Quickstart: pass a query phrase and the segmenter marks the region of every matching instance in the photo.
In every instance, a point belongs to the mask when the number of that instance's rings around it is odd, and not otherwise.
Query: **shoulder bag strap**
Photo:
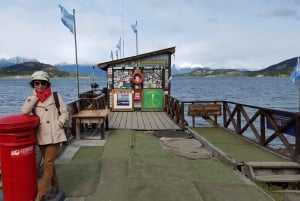
[[[53,92],[53,94],[55,102],[56,107],[58,111],[58,114],[61,115],[60,108],[60,104],[58,98],[57,92],[55,92],[57,91]]]

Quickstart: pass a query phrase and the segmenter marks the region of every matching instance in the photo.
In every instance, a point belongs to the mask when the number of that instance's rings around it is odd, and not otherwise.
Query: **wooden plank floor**
[[[112,129],[123,129],[144,130],[166,130],[170,129],[175,130],[181,130],[172,120],[165,112],[150,112],[138,111],[134,111],[132,112],[110,112],[109,115],[109,128]]]

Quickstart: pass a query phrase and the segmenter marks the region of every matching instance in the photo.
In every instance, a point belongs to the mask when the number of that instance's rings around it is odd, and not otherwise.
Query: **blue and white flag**
[[[137,33],[137,21],[136,23],[131,25],[131,27],[134,33]]]
[[[69,13],[68,12],[63,6],[59,5],[59,6],[61,9],[61,16],[62,14],[61,19],[62,23],[70,30],[70,32],[74,34],[74,24],[75,20],[74,15],[73,15]]]
[[[111,56],[110,54],[112,61],[113,59],[113,51],[111,49]]]
[[[121,36],[118,43],[116,46],[117,49],[121,50]]]
[[[297,63],[294,69],[290,75],[289,78],[293,81],[295,85],[298,85],[298,78],[300,75],[300,65],[299,56],[297,59]]]

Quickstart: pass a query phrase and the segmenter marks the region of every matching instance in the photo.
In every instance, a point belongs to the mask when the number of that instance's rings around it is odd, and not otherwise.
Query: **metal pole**
[[[79,98],[79,80],[78,73],[79,75],[78,70],[78,65],[77,50],[77,46],[76,33],[76,29],[75,14],[75,9],[73,9],[74,23],[74,31],[75,47],[75,51],[76,67],[76,71],[77,87],[77,98]]]
[[[137,24],[137,20],[136,22],[136,55],[138,55],[138,35]]]
[[[124,57],[124,50],[125,52],[124,48],[125,50],[124,45],[124,1],[122,0],[122,36],[123,50],[123,59]]]

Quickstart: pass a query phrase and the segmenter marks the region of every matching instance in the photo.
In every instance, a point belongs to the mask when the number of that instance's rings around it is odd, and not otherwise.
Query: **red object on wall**
[[[134,101],[141,101],[141,91],[142,93],[141,89],[134,89]]]
[[[36,129],[39,124],[39,119],[37,116],[20,114],[16,114],[12,115],[6,116],[0,118],[0,136],[1,158],[2,183],[3,195],[4,200],[13,201],[33,201],[37,192],[37,180],[35,151],[36,133]]]

